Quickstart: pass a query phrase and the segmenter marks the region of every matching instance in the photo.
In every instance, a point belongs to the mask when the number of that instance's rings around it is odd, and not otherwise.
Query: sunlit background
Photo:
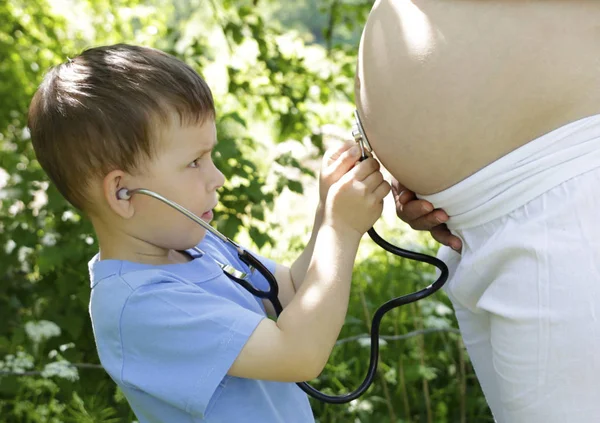
[[[290,265],[307,241],[317,201],[316,177],[326,147],[351,138],[354,74],[360,33],[373,2],[360,0],[195,0],[120,0],[13,0],[0,3],[0,273],[0,422],[132,422],[136,420],[123,396],[99,365],[88,316],[89,286],[87,262],[98,249],[89,221],[60,197],[34,158],[25,124],[29,101],[46,70],[89,47],[121,42],[151,46],[170,52],[191,65],[208,81],[216,100],[219,140],[214,159],[227,178],[213,222],[219,230],[263,254]],[[394,317],[384,319],[380,371],[376,382],[365,396],[349,404],[330,406],[312,402],[316,418],[320,423],[349,422],[492,422],[457,332],[455,321],[444,293],[390,314]],[[370,319],[376,308],[386,300],[430,284],[434,275],[430,268],[387,256],[365,236],[359,254],[347,324],[326,370],[313,384],[326,392],[340,394],[357,387],[366,373]],[[387,201],[384,215],[375,228],[393,243],[433,254],[436,246],[428,236],[411,231],[395,217],[392,201]],[[417,9],[410,24],[426,26]],[[427,41],[425,37],[414,42],[417,48]]]

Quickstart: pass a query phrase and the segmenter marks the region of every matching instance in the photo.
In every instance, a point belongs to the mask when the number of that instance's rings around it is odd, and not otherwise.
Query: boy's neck
[[[190,256],[184,253],[174,250],[165,250],[167,253],[159,253],[155,254],[150,252],[140,251],[119,251],[112,249],[101,248],[100,246],[99,260],[121,260],[139,263],[157,265],[186,263],[192,260]]]
[[[105,224],[97,219],[91,218],[98,240],[100,253],[99,260],[121,260],[139,263],[157,265],[183,263],[191,261],[191,258],[185,254],[172,249],[165,249],[136,238]]]

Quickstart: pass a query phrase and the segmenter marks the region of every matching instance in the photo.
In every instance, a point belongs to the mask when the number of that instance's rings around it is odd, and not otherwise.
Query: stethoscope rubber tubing
[[[372,227],[367,233],[375,243],[385,250],[400,257],[433,265],[439,269],[441,274],[433,284],[419,291],[389,300],[378,308],[373,317],[371,325],[371,338],[370,359],[366,377],[356,390],[346,394],[336,396],[325,394],[305,382],[296,383],[305,393],[320,401],[333,404],[341,404],[350,402],[365,393],[372,384],[376,375],[379,356],[379,334],[381,321],[386,313],[398,307],[412,303],[432,295],[442,287],[447,280],[449,272],[445,263],[435,257],[424,254],[406,250],[395,246],[384,240]],[[228,277],[241,285],[256,297],[269,299],[273,305],[277,316],[281,313],[283,309],[278,298],[278,285],[272,273],[257,259],[247,252],[238,253],[241,260],[249,266],[255,267],[269,282],[270,288],[268,292],[257,290],[247,281],[235,277],[226,273]]]

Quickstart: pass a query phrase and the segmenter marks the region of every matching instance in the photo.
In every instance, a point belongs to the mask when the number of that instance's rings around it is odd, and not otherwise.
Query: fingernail
[[[430,205],[428,204],[423,206],[423,210],[428,213],[432,211],[433,211],[433,207]]]
[[[445,216],[441,217],[440,216],[436,216],[436,221],[439,223],[443,223],[447,221],[447,218]]]
[[[358,146],[356,145],[355,145],[351,148],[350,153],[352,157],[359,157],[360,155],[360,150]]]
[[[401,204],[403,204],[402,200],[402,196],[405,192],[407,190],[403,190],[401,191],[397,194],[398,202]]]

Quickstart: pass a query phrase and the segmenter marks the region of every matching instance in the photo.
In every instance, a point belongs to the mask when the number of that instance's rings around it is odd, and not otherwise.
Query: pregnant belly
[[[590,93],[589,86],[599,86],[594,66],[588,66],[590,48],[598,48],[598,37],[588,39],[576,31],[572,37],[561,34],[554,37],[532,23],[542,9],[493,5],[488,2],[459,2],[378,0],[370,15],[362,37],[358,60],[356,100],[366,133],[377,157],[393,176],[410,189],[420,194],[432,194],[448,188],[513,150],[567,123],[599,112],[600,92]],[[570,18],[567,11],[556,9],[556,22]],[[554,18],[550,14],[544,25]]]
[[[358,107],[365,132],[377,158],[394,177],[409,189],[420,194],[430,194],[439,192],[459,182],[508,153],[535,138],[529,129],[523,127],[520,134],[510,130],[515,124],[499,118],[494,122],[490,122],[484,126],[479,123],[487,112],[495,117],[499,115],[488,110],[472,116],[460,116],[448,105],[449,109],[443,109],[444,105],[426,106],[415,105],[412,112],[404,116],[392,113],[399,107],[390,107],[390,101],[374,101],[368,108]],[[458,130],[453,126],[460,118],[464,121],[465,130]],[[367,100],[372,99],[367,90]]]

